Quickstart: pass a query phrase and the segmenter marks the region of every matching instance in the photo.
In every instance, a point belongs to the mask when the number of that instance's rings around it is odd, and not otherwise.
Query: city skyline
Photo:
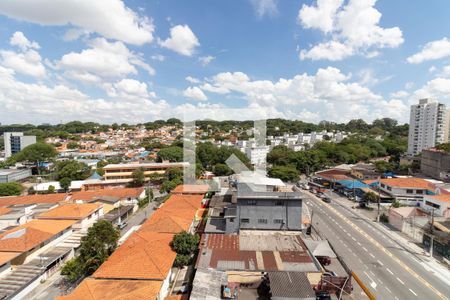
[[[322,120],[341,122],[361,118],[368,122],[384,117],[394,118],[401,123],[408,123],[410,106],[422,98],[432,97],[448,105],[450,80],[450,45],[446,14],[450,4],[373,1],[287,1],[255,0],[233,3],[214,1],[206,3],[198,1],[185,2],[173,1],[156,2],[111,0],[106,6],[85,1],[56,5],[41,1],[19,1],[0,3],[0,47],[0,120],[2,124],[21,123],[64,123],[75,120],[109,123],[135,123],[181,116],[186,113],[196,114],[200,111],[247,108],[270,118],[278,117],[316,123]],[[244,116],[234,116],[228,119],[252,119]],[[200,120],[209,116],[199,115]]]

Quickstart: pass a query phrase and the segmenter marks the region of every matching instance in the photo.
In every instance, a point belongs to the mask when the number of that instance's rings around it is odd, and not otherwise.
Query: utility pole
[[[378,190],[378,196],[377,203],[378,201],[377,214],[377,222],[380,222],[380,201],[381,197],[380,186],[380,177],[378,177],[378,182],[377,186]]]

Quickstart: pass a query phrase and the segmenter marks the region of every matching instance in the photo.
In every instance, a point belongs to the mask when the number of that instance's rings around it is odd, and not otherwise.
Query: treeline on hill
[[[344,126],[342,130],[348,130],[355,134],[339,143],[335,143],[326,141],[316,143],[313,147],[304,151],[295,152],[284,146],[277,146],[269,153],[267,159],[268,163],[272,165],[268,172],[271,177],[276,177],[286,181],[295,181],[301,173],[308,175],[325,167],[345,163],[352,164],[378,157],[390,156],[390,163],[381,162],[377,168],[386,171],[398,170],[400,157],[407,150],[407,141],[408,125],[397,125],[396,121],[391,119],[382,119],[376,120],[370,125],[361,120],[351,121]]]

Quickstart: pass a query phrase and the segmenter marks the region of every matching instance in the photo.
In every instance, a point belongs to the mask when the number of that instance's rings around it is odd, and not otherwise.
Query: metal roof
[[[309,300],[309,299],[314,300],[316,299],[315,292],[312,288],[310,283],[305,273],[301,272],[268,272],[268,275],[270,283],[270,287],[272,295],[272,299],[276,299]]]

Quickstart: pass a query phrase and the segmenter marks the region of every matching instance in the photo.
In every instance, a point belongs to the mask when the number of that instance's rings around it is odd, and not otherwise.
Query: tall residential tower
[[[29,145],[36,143],[36,136],[26,136],[21,132],[7,132],[3,133],[4,137],[5,159],[19,152]]]
[[[413,156],[421,153],[422,149],[431,148],[438,144],[443,143],[448,141],[448,130],[449,124],[448,119],[448,115],[445,104],[438,103],[436,100],[430,99],[421,99],[417,105],[411,105],[408,144],[408,155]]]

